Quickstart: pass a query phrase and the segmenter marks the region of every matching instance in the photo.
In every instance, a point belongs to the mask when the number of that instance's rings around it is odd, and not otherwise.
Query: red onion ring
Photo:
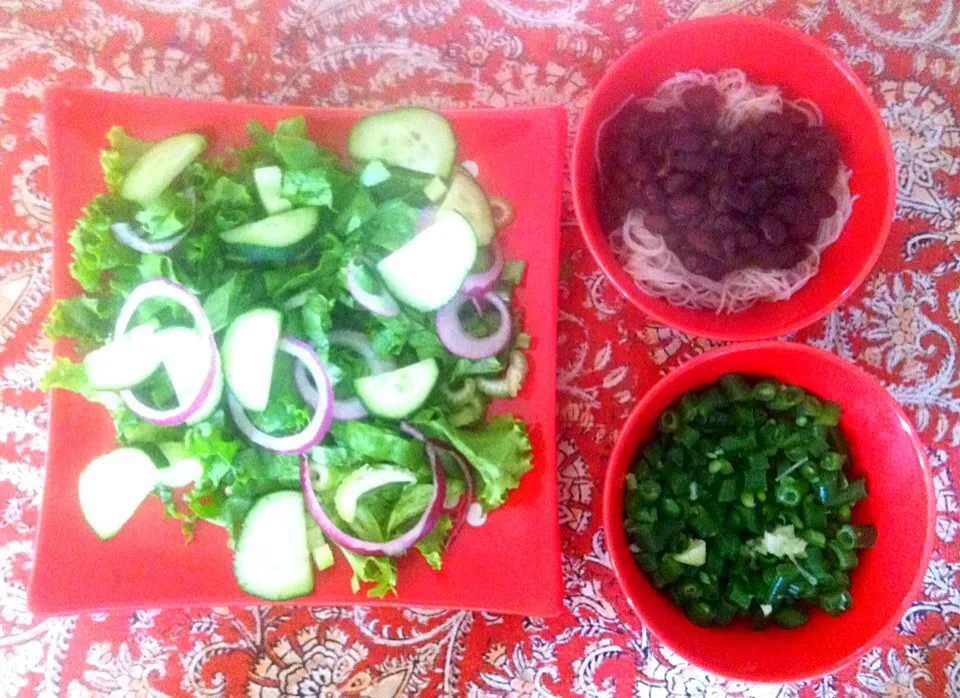
[[[494,289],[503,271],[505,260],[499,245],[495,240],[490,246],[493,255],[493,259],[489,268],[485,271],[467,276],[461,288],[461,294],[472,297],[480,297]]]
[[[358,264],[353,260],[347,267],[346,274],[346,284],[348,292],[361,306],[373,313],[381,316],[393,318],[400,314],[400,308],[397,302],[385,288],[381,288],[380,293],[372,293],[363,288],[358,277]]]
[[[121,243],[140,253],[151,254],[164,254],[173,250],[186,236],[186,231],[173,237],[158,241],[154,241],[144,238],[132,224],[125,222],[119,222],[111,225],[111,230],[115,238]]]
[[[436,313],[436,327],[439,338],[446,348],[455,355],[474,360],[478,360],[494,356],[504,349],[509,342],[512,332],[511,317],[506,303],[495,293],[489,292],[481,297],[496,309],[500,316],[500,325],[494,333],[485,337],[477,337],[468,333],[462,325],[459,315],[460,309],[472,299],[460,294]]]
[[[296,434],[278,437],[267,434],[259,430],[248,417],[243,407],[232,395],[228,395],[228,407],[231,415],[239,430],[253,443],[265,449],[284,454],[301,454],[319,444],[329,429],[332,419],[333,390],[327,372],[313,348],[301,340],[290,337],[283,337],[278,346],[278,350],[288,354],[304,366],[313,378],[315,385],[320,386],[314,406],[314,413],[308,425],[300,432]]]
[[[446,495],[446,480],[443,468],[433,445],[428,443],[426,449],[434,481],[434,491],[428,506],[420,518],[412,528],[394,539],[381,543],[372,542],[357,538],[343,531],[328,517],[318,499],[311,483],[309,460],[306,455],[301,456],[300,471],[301,486],[304,494],[307,509],[325,535],[337,545],[361,555],[396,557],[403,555],[427,535],[437,523]]]
[[[453,446],[439,439],[429,439],[421,432],[409,423],[404,421],[399,424],[400,431],[414,438],[443,450],[452,456],[462,474],[465,484],[466,491],[460,502],[455,507],[455,520],[447,539],[447,548],[453,540],[462,528],[466,521],[467,509],[474,499],[475,483],[472,471],[465,457]]]
[[[129,409],[143,419],[162,426],[172,426],[184,423],[203,407],[211,391],[220,368],[220,358],[212,329],[199,300],[192,292],[183,286],[165,278],[158,278],[146,282],[135,288],[127,298],[118,315],[114,330],[115,339],[123,336],[140,306],[147,300],[163,298],[179,304],[192,316],[196,329],[210,350],[205,360],[209,362],[207,374],[196,395],[188,404],[165,410],[154,408],[145,404],[130,390],[121,391],[120,396]]]

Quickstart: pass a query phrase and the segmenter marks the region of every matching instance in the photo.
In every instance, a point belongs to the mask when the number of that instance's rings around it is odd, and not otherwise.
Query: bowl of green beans
[[[932,478],[917,434],[896,402],[879,383],[854,365],[820,349],[788,342],[760,342],[732,346],[699,356],[664,378],[644,395],[625,424],[610,459],[604,490],[604,530],[614,569],[631,606],[655,635],[680,655],[709,670],[736,679],[769,682],[797,681],[830,672],[861,655],[900,619],[917,591],[929,562],[935,517]]]

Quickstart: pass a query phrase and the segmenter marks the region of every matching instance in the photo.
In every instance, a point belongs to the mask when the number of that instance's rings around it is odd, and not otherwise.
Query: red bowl
[[[895,207],[895,166],[889,135],[868,89],[832,49],[796,30],[766,19],[731,15],[681,22],[638,43],[607,72],[588,103],[578,129],[572,164],[573,196],[579,222],[586,243],[606,276],[631,302],[656,321],[694,335],[723,340],[753,340],[785,335],[817,320],[838,306],[858,287],[878,259],[888,233]],[[660,83],[680,71],[698,69],[711,72],[730,67],[742,69],[754,83],[779,85],[788,98],[809,98],[820,106],[827,126],[839,137],[844,160],[852,170],[851,191],[857,198],[850,218],[839,239],[824,252],[819,273],[788,301],[760,303],[734,316],[678,307],[645,293],[626,272],[610,248],[607,234],[599,222],[595,187],[597,174],[593,152],[599,126],[630,94],[650,95]]]
[[[701,355],[666,376],[644,395],[624,426],[610,458],[603,493],[603,527],[615,573],[630,604],[648,628],[678,654],[705,669],[730,678],[763,682],[789,682],[811,678],[836,670],[877,644],[882,635],[901,619],[917,591],[927,568],[933,543],[935,516],[933,483],[921,443],[909,420],[886,390],[863,370],[823,350],[800,344],[783,342],[758,342],[730,346]],[[695,626],[669,598],[652,587],[632,559],[623,525],[623,497],[626,477],[636,452],[654,434],[659,414],[686,391],[708,385],[729,371],[769,377],[799,386],[823,398],[839,402],[843,408],[840,426],[851,448],[852,473],[866,478],[869,496],[854,508],[853,522],[876,524],[879,533],[877,546],[862,553],[860,565],[851,572],[853,608],[835,619],[819,609],[811,610],[809,623],[797,629],[770,628],[757,632],[745,624],[708,628]]]

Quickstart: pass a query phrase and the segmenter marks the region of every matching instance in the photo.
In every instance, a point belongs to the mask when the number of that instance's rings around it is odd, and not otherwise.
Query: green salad
[[[459,165],[455,132],[444,116],[418,107],[371,114],[354,125],[348,143],[350,165],[309,138],[302,116],[280,121],[272,131],[256,120],[247,124],[248,146],[210,154],[209,134],[180,133],[149,142],[114,126],[101,160],[108,192],[90,201],[70,237],[74,250],[71,272],[84,293],[55,303],[47,328],[51,337],[71,339],[78,362],[58,355],[44,381],[45,388],[69,389],[108,408],[115,424],[117,449],[93,460],[78,477],[79,504],[90,527],[103,540],[116,535],[148,496],[157,496],[188,537],[200,520],[227,528],[238,582],[247,593],[278,601],[311,593],[315,571],[335,564],[340,552],[353,571],[353,588],[380,597],[396,590],[398,558],[421,554],[435,570],[464,520],[479,523],[488,512],[501,506],[533,463],[525,422],[508,415],[486,418],[491,400],[517,396],[527,373],[526,337],[511,292],[522,279],[524,262],[505,260],[495,234],[513,218],[509,201],[485,194],[470,171]]]
[[[625,528],[637,563],[655,588],[663,589],[696,625],[727,625],[738,617],[750,618],[757,629],[772,623],[790,629],[806,623],[811,605],[837,616],[852,607],[850,571],[858,565],[858,550],[874,546],[878,535],[874,525],[851,525],[852,507],[867,495],[864,479],[849,479],[849,449],[838,427],[842,410],[836,402],[822,401],[798,387],[767,379],[749,382],[740,374],[726,374],[714,385],[687,393],[660,415],[656,436],[638,455],[628,478],[624,500]]]

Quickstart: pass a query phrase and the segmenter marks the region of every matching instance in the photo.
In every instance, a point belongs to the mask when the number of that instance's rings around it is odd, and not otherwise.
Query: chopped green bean
[[[712,624],[715,618],[714,608],[705,601],[697,601],[690,606],[687,611],[687,615],[691,622],[701,626],[708,626]]]
[[[650,478],[645,478],[637,482],[637,490],[640,497],[646,502],[651,503],[657,500],[662,492],[662,488],[659,482]]]
[[[774,621],[781,627],[789,629],[797,628],[807,623],[809,619],[807,615],[796,608],[789,607],[778,610],[774,615]]]
[[[729,399],[736,402],[744,401],[750,397],[752,391],[740,374],[731,373],[720,377],[718,382],[721,388]]]
[[[825,594],[819,598],[819,606],[825,611],[833,616],[837,616],[851,608],[852,604],[852,598],[848,590],[844,589]]]
[[[724,479],[717,492],[717,501],[723,503],[731,502],[737,499],[739,486],[736,479]]]
[[[683,608],[691,621],[705,625],[725,625],[740,615],[753,618],[756,628],[774,624],[791,629],[807,622],[806,607],[817,606],[837,615],[851,606],[849,572],[859,564],[858,551],[877,542],[876,527],[849,523],[855,504],[867,494],[864,480],[846,478],[850,452],[839,428],[841,406],[771,379],[752,380],[741,374],[728,374],[706,388],[689,391],[660,415],[657,433],[637,455],[624,492],[624,523],[636,563],[654,586]]]

